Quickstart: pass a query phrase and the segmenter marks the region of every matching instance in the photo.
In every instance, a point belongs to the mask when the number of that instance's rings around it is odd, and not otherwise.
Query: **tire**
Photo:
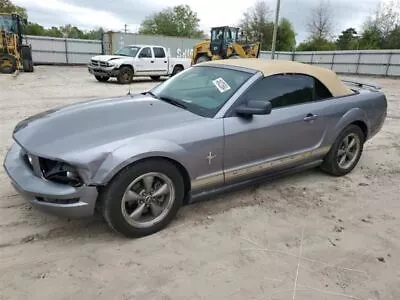
[[[172,76],[174,76],[183,71],[184,69],[182,66],[178,65],[176,66],[175,66],[171,75]]]
[[[9,74],[10,74],[14,73],[17,69],[17,62],[15,57],[11,55],[7,54],[0,54],[0,73]]]
[[[117,232],[131,238],[137,238],[156,233],[166,227],[172,221],[183,202],[184,196],[184,182],[182,176],[179,171],[173,164],[161,159],[152,159],[130,165],[118,173],[104,189],[100,193],[100,205],[102,213],[109,226]],[[147,174],[155,175],[153,182],[156,191],[161,189],[154,184],[159,184],[160,179],[165,180],[164,183],[170,187],[169,192],[165,197],[162,203],[166,208],[157,216],[153,215],[153,210],[151,206],[156,201],[143,194],[145,189],[144,181],[139,178]],[[138,212],[138,208],[143,205],[147,206],[141,210],[144,214],[139,214],[137,218],[142,218],[147,214],[154,219],[145,223],[136,220],[127,216],[134,212]],[[140,195],[141,199],[132,200],[126,203],[123,201],[124,195],[128,189],[136,192],[136,196]],[[135,180],[140,180],[136,184]],[[165,186],[161,182],[160,186]]]
[[[353,171],[360,159],[362,154],[365,141],[365,137],[363,131],[359,126],[355,125],[350,125],[342,131],[332,146],[330,150],[324,160],[320,168],[331,175],[336,176],[343,176]],[[355,146],[351,149],[356,149],[351,152],[346,152],[343,147],[345,146],[345,140],[350,137],[350,143],[348,139],[348,143],[351,147],[352,141],[354,139]],[[341,163],[343,156],[346,156],[343,163]],[[349,160],[347,164],[345,160]]]
[[[199,56],[196,60],[196,64],[198,64],[204,62],[212,60],[207,56],[205,55],[203,55]]]
[[[160,76],[150,76],[151,79],[155,81],[156,81],[160,80]]]
[[[95,75],[95,78],[100,82],[106,82],[108,81],[110,77],[108,76],[103,76]]]
[[[24,59],[23,62],[23,68],[24,72],[32,72],[34,71],[33,64],[32,60],[26,59]]]
[[[134,73],[132,69],[129,67],[125,66],[120,68],[117,78],[118,83],[123,84],[127,84],[132,82]]]

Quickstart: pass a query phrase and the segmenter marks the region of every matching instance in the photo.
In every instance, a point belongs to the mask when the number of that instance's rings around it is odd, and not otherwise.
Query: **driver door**
[[[135,66],[135,74],[139,75],[140,76],[147,76],[151,75],[154,70],[155,66],[155,62],[154,58],[153,53],[150,47],[143,47],[138,54]]]
[[[224,169],[226,183],[231,183],[245,179],[251,178],[262,173],[296,165],[311,158],[307,155],[320,146],[325,130],[325,124],[323,106],[314,101],[314,79],[310,77],[301,75],[278,75],[267,77],[255,84],[239,101],[238,105],[250,100],[269,100],[272,105],[272,112],[267,115],[255,115],[246,118],[239,116],[233,112],[224,119],[225,136],[224,151]]]

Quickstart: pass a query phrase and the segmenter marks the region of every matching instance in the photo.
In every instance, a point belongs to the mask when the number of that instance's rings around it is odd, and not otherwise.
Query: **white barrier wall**
[[[183,57],[190,58],[192,51],[193,45],[201,40],[175,37],[145,36],[132,34],[106,33],[104,36],[104,41],[98,40],[90,40],[70,39],[34,36],[27,36],[27,42],[32,45],[34,64],[67,64],[71,65],[80,64],[87,64],[92,56],[104,53],[110,53],[122,46],[129,44],[157,44],[167,48],[171,57]],[[370,75],[400,76],[400,50],[363,50],[361,51],[330,51],[308,52],[277,52],[275,58],[285,60],[292,60],[315,65],[331,69],[339,73]],[[266,51],[262,51],[260,55],[260,59],[271,59],[271,52]]]
[[[309,52],[276,52],[276,59],[281,59],[290,60],[317,65],[334,70],[339,73],[369,75],[400,76],[400,50],[364,50],[360,51],[331,51]],[[271,59],[271,52],[263,51],[260,58]]]
[[[97,55],[102,53],[102,41],[98,40],[92,40],[70,39],[36,36],[26,36],[28,44],[31,44],[33,60],[35,64],[87,64],[92,56]]]

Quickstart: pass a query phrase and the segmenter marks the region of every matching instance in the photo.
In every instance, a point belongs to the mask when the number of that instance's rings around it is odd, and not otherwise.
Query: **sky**
[[[127,24],[128,31],[135,32],[145,17],[166,7],[182,4],[187,4],[198,13],[201,29],[206,32],[210,32],[210,27],[222,25],[237,25],[241,19],[244,11],[254,4],[257,0],[229,1],[229,6],[226,0],[216,1],[212,0],[170,0],[50,0],[12,0],[13,3],[27,8],[29,21],[39,23],[45,27],[58,26],[68,24],[72,24],[84,29],[90,29],[101,26],[106,29],[116,31],[125,29],[123,24]],[[353,27],[359,30],[366,17],[375,9],[380,1],[386,2],[390,0],[331,0],[334,19],[334,29],[336,34],[349,27]],[[296,38],[299,43],[307,38],[307,19],[312,8],[318,4],[320,0],[281,0],[281,12],[280,16],[289,19],[293,24],[297,34]],[[274,14],[276,7],[276,0],[265,0]]]

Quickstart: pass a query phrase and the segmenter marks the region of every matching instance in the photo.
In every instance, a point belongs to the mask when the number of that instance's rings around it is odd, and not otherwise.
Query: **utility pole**
[[[280,0],[277,0],[276,13],[275,17],[275,21],[273,35],[272,47],[271,54],[271,59],[274,60],[275,58],[276,41],[277,37],[278,26],[279,20],[280,4]]]

